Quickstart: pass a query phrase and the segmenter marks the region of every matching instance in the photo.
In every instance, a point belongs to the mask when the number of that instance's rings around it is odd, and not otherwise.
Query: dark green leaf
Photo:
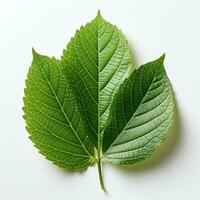
[[[124,84],[120,88],[112,103],[109,119],[110,123],[105,130],[103,140],[103,152],[106,160],[118,165],[131,164],[146,158],[162,143],[165,138],[172,123],[173,107],[173,92],[168,78],[163,65],[164,56],[159,58],[159,59],[141,66],[139,69],[134,71],[129,78],[125,80]]]

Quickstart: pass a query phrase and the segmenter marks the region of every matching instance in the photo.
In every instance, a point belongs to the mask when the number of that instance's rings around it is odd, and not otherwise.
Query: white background
[[[199,200],[200,194],[200,96],[200,0],[195,0],[114,0],[21,0],[0,0],[0,136],[0,200],[9,200],[101,200],[111,199],[116,200],[147,200],[189,200]],[[39,53],[59,58],[66,45],[79,27],[92,19],[96,15],[97,9],[101,9],[102,16],[122,29],[128,40],[138,66],[146,62],[158,58],[164,51],[166,55],[165,66],[174,88],[176,95],[178,109],[176,123],[168,141],[148,160],[129,168],[117,168],[105,163],[103,170],[105,183],[108,193],[102,192],[99,186],[96,166],[90,167],[84,173],[70,173],[58,168],[45,159],[33,146],[32,142],[28,138],[28,134],[24,128],[25,124],[22,118],[22,102],[24,82],[32,57],[31,51],[32,45]]]

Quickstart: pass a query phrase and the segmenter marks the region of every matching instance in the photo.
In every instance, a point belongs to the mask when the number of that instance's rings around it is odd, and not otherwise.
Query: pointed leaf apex
[[[160,58],[158,60],[162,61],[163,64],[165,57],[165,53],[163,53],[161,57],[160,55]]]
[[[100,8],[99,10],[98,8],[97,15],[97,16],[101,16]]]
[[[100,9],[98,9],[97,14],[96,18],[97,17],[98,18],[102,18],[101,14]]]
[[[32,46],[32,54],[34,55],[36,52],[34,48]]]
[[[164,59],[166,54],[164,52],[161,57],[164,61]]]
[[[33,58],[38,55],[39,55],[33,47],[32,48],[32,52]]]

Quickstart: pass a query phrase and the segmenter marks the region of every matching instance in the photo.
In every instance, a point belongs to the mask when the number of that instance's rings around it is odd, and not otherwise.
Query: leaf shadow
[[[92,167],[95,165],[93,164],[85,168],[82,168],[78,169],[80,168],[75,169],[71,168],[64,168],[60,167],[53,163],[54,166],[49,166],[49,162],[48,164],[48,168],[51,167],[51,171],[52,170],[56,173],[62,174],[68,176],[72,176],[79,175],[83,174],[87,171],[88,167]]]
[[[179,148],[181,140],[181,133],[180,135],[181,129],[180,131],[181,124],[180,120],[178,107],[177,105],[177,101],[175,101],[174,111],[173,122],[171,129],[169,130],[169,134],[165,142],[156,150],[155,150],[151,156],[143,161],[131,165],[123,166],[117,166],[118,171],[119,170],[123,170],[126,174],[126,172],[135,171],[137,172],[146,170],[154,168],[160,166],[169,160],[171,156],[175,153],[178,148]]]
[[[73,174],[78,173],[80,173],[81,174],[85,172],[87,170],[85,169],[71,169],[63,168],[65,169],[62,168],[58,169],[65,173],[75,173]]]

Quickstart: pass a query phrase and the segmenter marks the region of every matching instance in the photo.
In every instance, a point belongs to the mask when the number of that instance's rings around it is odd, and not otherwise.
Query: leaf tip
[[[32,52],[33,58],[38,55],[38,54],[34,48],[32,46]]]
[[[96,18],[98,18],[103,19],[101,14],[100,9],[98,9]]]
[[[159,60],[161,60],[163,62],[165,58],[165,55],[167,54],[163,53],[160,57]]]
[[[35,54],[36,52],[34,48],[32,46],[32,54]]]
[[[99,10],[98,8],[97,15],[97,16],[101,16],[100,8]]]

